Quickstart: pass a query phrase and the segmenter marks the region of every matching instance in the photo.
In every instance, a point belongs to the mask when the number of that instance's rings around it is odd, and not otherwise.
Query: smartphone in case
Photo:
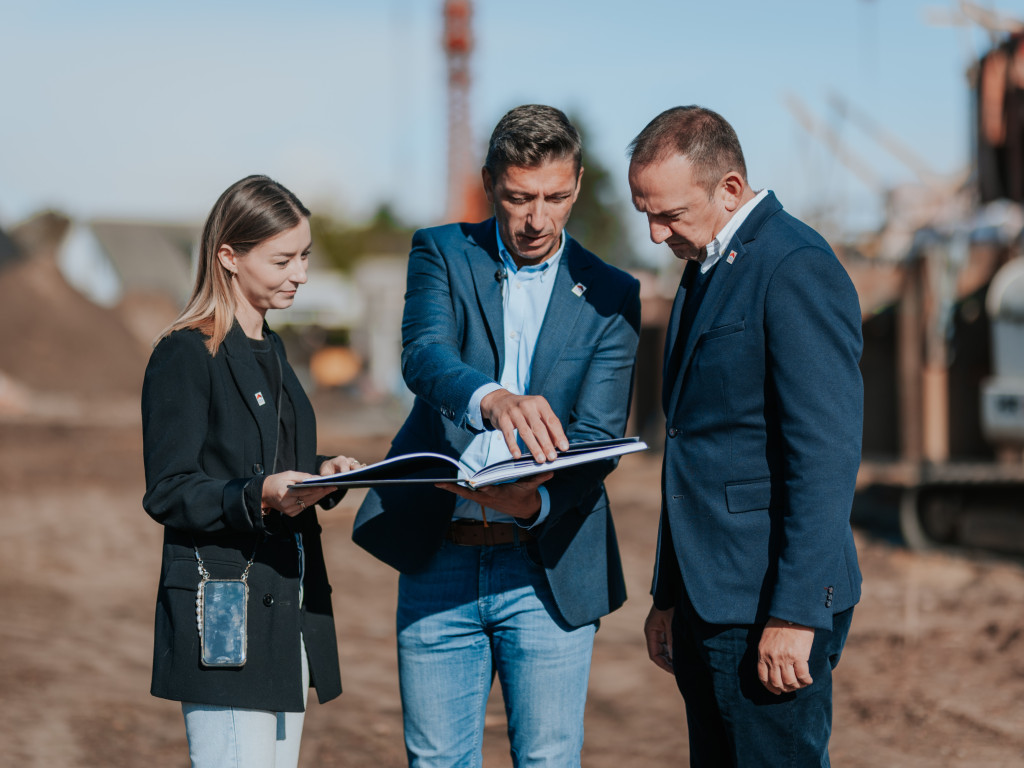
[[[208,667],[241,667],[246,663],[248,586],[245,581],[210,579],[201,584],[202,635],[201,640],[201,663]]]

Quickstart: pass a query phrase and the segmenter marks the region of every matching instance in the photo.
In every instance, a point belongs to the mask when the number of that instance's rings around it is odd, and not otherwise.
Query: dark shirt
[[[267,381],[269,393],[267,403],[279,408],[279,434],[276,466],[268,470],[268,474],[295,469],[297,464],[294,439],[295,417],[292,404],[282,385],[280,361],[276,356],[269,340],[265,339],[260,340],[250,339],[250,345]]]
[[[263,480],[267,475],[288,470],[294,470],[297,466],[295,442],[295,413],[291,401],[283,387],[281,364],[275,353],[269,340],[265,339],[259,340],[249,339],[251,348],[266,380],[267,391],[263,393],[267,406],[278,408],[279,420],[278,440],[275,467],[265,467],[265,474],[256,476],[246,486],[246,503],[254,513],[262,506],[262,488]]]
[[[678,332],[673,344],[668,372],[668,381],[673,382],[678,374],[678,369],[685,346],[694,321],[712,278],[717,269],[718,261],[706,273],[701,272],[699,263],[694,261],[688,263],[681,280],[681,284],[686,290]]]

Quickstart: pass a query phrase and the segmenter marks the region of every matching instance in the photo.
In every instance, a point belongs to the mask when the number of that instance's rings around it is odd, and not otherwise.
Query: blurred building
[[[306,284],[298,291],[293,307],[273,313],[269,320],[283,337],[293,366],[308,389],[342,386],[362,377],[362,392],[372,395],[400,395],[404,390],[400,370],[400,327],[405,275],[405,257],[367,257],[357,269],[354,278],[325,267],[315,253]],[[57,262],[67,282],[91,301],[118,314],[135,337],[147,347],[185,305],[192,291],[201,228],[192,224],[106,219],[73,222],[58,249]],[[0,238],[0,260],[15,257],[5,255],[4,240]]]
[[[140,342],[147,345],[171,322],[188,299],[192,285],[193,266],[200,232],[198,225],[107,219],[73,222],[58,252],[58,265],[69,283],[96,304],[116,310]]]
[[[402,346],[401,329],[406,279],[407,255],[379,255],[364,258],[356,267],[354,281],[363,300],[364,310],[360,322],[352,334],[353,347],[362,352],[367,362],[366,381],[368,394],[379,396],[388,395],[412,400],[401,374],[401,352]]]

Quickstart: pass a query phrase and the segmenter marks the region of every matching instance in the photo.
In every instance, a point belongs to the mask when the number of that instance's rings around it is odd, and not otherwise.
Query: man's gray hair
[[[581,141],[579,133],[563,112],[553,107],[542,105],[523,105],[510,110],[500,120],[492,133],[484,166],[495,179],[507,166],[522,167],[536,167],[550,160],[573,159],[577,175],[581,166]]]
[[[627,152],[633,165],[642,167],[659,162],[674,154],[679,154],[689,161],[697,184],[711,195],[720,180],[729,172],[738,172],[746,182],[747,176],[745,161],[737,134],[730,124],[718,113],[699,106],[692,105],[670,108],[654,118],[629,145]]]

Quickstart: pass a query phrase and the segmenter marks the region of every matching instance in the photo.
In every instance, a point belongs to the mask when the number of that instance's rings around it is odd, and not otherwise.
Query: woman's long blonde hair
[[[224,191],[213,207],[205,223],[200,247],[195,284],[189,301],[176,320],[160,333],[157,342],[176,330],[197,329],[207,336],[206,347],[215,356],[234,321],[236,306],[229,272],[220,262],[217,255],[221,246],[228,245],[238,254],[245,254],[260,243],[298,225],[303,217],[309,217],[310,213],[292,192],[267,176],[253,175],[236,182]]]

